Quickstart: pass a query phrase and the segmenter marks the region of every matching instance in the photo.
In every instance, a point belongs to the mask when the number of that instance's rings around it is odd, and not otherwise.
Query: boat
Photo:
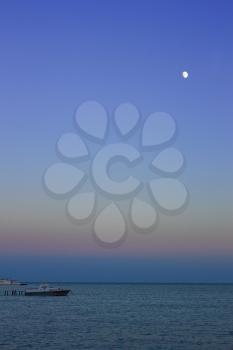
[[[69,294],[70,293],[70,289],[61,288],[57,287],[51,287],[47,284],[43,284],[36,288],[26,289],[25,292],[25,296],[65,296]]]
[[[4,279],[0,279],[0,286],[4,285],[5,286],[23,285],[27,285],[26,283],[17,281],[16,280]]]

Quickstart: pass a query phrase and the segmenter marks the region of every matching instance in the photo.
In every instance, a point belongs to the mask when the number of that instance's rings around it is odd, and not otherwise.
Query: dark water
[[[89,349],[109,350],[114,349],[154,349],[215,350],[233,350],[233,285],[128,285],[118,284],[114,285],[98,284],[69,284],[74,293],[67,297],[54,298],[50,297],[9,297],[0,296],[0,350],[27,349],[39,350],[46,349],[52,350]]]

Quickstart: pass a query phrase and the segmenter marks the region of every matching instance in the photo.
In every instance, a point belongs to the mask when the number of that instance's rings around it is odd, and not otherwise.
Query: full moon
[[[188,78],[189,74],[187,71],[183,71],[182,74],[183,78],[186,79]]]

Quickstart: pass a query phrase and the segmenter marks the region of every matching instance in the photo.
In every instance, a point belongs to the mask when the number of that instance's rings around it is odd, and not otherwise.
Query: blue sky
[[[146,280],[170,280],[174,265],[178,280],[186,279],[190,271],[193,280],[221,279],[225,270],[224,279],[233,282],[229,259],[233,252],[232,221],[233,196],[232,189],[232,114],[233,110],[232,93],[233,86],[232,1],[155,1],[48,1],[10,1],[2,3],[0,14],[0,115],[1,119],[0,138],[1,170],[0,250],[2,262],[0,269],[0,274],[8,273],[25,279],[32,278],[32,271],[48,280],[58,271],[58,260],[66,272],[75,261],[70,279],[77,280],[104,280],[103,266],[110,265],[117,280],[127,280],[138,271],[137,280],[142,280],[146,270],[150,271]],[[130,232],[128,242],[111,252],[96,245],[91,236],[89,228],[78,228],[69,223],[64,213],[64,202],[49,199],[41,186],[44,170],[57,159],[55,145],[58,138],[64,132],[74,131],[73,118],[75,109],[81,102],[93,99],[102,103],[110,113],[122,102],[133,102],[139,109],[143,118],[155,111],[165,111],[174,116],[178,125],[178,134],[175,144],[184,154],[188,164],[181,177],[190,192],[190,203],[185,213],[177,217],[163,218],[163,222],[156,234],[142,238]],[[51,261],[52,270],[38,269],[38,261]],[[185,70],[190,71],[189,79],[184,80],[180,74]],[[80,258],[82,262],[83,274],[78,270]],[[150,261],[141,262],[145,256],[150,256]],[[156,269],[159,260],[161,268],[159,274]],[[97,263],[96,278],[92,270]],[[127,269],[122,268],[122,256]],[[186,256],[193,256],[192,263]],[[187,271],[181,268],[186,263]],[[62,272],[61,279],[68,273]],[[181,257],[182,263],[175,262]]]

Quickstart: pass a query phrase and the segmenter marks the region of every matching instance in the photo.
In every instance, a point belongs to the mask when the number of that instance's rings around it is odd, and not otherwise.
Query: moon
[[[187,71],[183,71],[182,74],[183,78],[186,79],[188,78],[189,74]]]

